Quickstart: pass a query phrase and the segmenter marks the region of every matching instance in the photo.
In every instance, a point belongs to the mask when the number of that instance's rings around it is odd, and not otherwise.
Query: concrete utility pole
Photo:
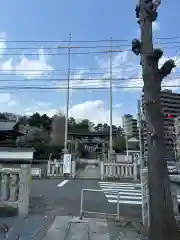
[[[122,50],[113,50],[112,47],[112,37],[110,37],[110,49],[106,51],[103,52],[108,52],[110,53],[109,58],[109,100],[110,116],[110,128],[109,145],[109,158],[110,162],[112,160],[113,144],[113,137],[112,139],[113,131],[112,127],[113,113],[112,108],[113,104],[113,100],[112,85],[113,68],[113,58],[112,53],[118,52],[122,52]]]
[[[70,33],[69,36],[69,46],[58,46],[58,48],[63,49],[68,49],[68,68],[67,83],[67,87],[66,104],[65,123],[65,129],[64,146],[64,153],[68,153],[68,149],[67,145],[68,141],[68,126],[69,110],[69,100],[70,84],[71,67],[71,49],[75,48],[79,48],[79,46],[72,46],[71,43],[72,37]]]
[[[110,146],[109,144],[110,152],[110,161],[112,157],[113,146],[112,133],[113,135],[112,130],[112,107],[113,103],[112,94],[112,38],[110,38],[110,74],[109,85],[110,83],[109,89],[110,109]]]
[[[172,202],[168,172],[164,154],[165,153],[164,136],[164,116],[161,109],[160,101],[161,83],[164,77],[170,74],[175,65],[173,60],[167,60],[159,70],[158,63],[163,54],[162,49],[153,49],[152,36],[152,22],[156,20],[157,16],[157,7],[160,3],[160,1],[144,0],[139,0],[139,3],[136,7],[136,16],[140,25],[141,33],[141,41],[134,39],[132,42],[132,51],[137,55],[141,54],[141,61],[144,86],[144,95],[143,104],[145,111],[147,135],[148,155],[148,178],[149,200],[150,217],[149,236],[148,240],[158,240],[163,239],[165,240],[178,239],[178,233],[173,211]]]

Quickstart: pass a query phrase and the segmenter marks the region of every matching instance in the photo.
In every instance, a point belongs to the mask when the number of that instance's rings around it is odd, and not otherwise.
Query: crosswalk
[[[119,192],[119,203],[124,204],[141,205],[142,203],[142,199],[141,184],[139,183],[128,183],[110,182],[99,182],[100,186],[100,187],[103,191],[109,203],[117,203],[117,192]],[[180,195],[177,195],[178,199],[178,203],[180,203]]]

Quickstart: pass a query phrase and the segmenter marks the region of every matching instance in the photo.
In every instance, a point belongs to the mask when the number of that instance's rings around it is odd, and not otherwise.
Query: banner
[[[71,154],[64,154],[63,169],[63,174],[67,173],[70,174],[71,172]]]

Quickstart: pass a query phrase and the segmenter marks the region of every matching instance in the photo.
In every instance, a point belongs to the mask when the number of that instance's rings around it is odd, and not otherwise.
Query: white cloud
[[[160,30],[160,26],[159,22],[156,21],[152,23],[152,28],[153,32],[159,31]]]
[[[41,76],[42,75],[46,75],[53,70],[52,66],[47,63],[47,60],[44,55],[44,51],[45,50],[41,49],[39,51],[39,56],[37,60],[33,60],[29,59],[24,56],[21,56],[21,59],[19,63],[15,66],[16,74],[23,75],[25,78],[30,79],[36,78]]]
[[[94,70],[92,75],[91,70],[87,71],[87,70],[79,70],[70,78],[74,79],[70,81],[70,87],[73,88],[86,88],[84,89],[93,88],[109,88],[109,77],[110,73],[109,68],[109,59],[99,58],[97,57],[95,58],[99,66],[98,66],[102,74],[94,74]],[[119,78],[121,79],[119,80],[113,80],[113,89],[118,86],[122,87],[126,87],[128,84],[127,80],[124,80],[120,78],[137,78],[138,75],[139,77],[139,69],[134,63],[134,58],[133,54],[127,51],[125,51],[114,55],[112,62],[112,78],[115,79]],[[63,81],[62,83],[58,84],[58,87],[62,88],[66,88],[68,83]]]
[[[0,93],[0,103],[6,103],[10,101],[11,99],[11,94],[7,93]]]
[[[44,53],[44,49],[42,48],[38,50],[38,59],[33,59],[33,60],[28,58],[23,55],[21,57],[20,62],[15,65],[12,64],[13,60],[13,58],[3,61],[2,59],[7,47],[6,44],[6,34],[1,32],[0,33],[0,60],[1,58],[0,66],[0,70],[4,72],[10,72],[15,71],[16,74],[24,76],[27,79],[31,79],[40,77],[42,75],[48,75],[53,69],[53,68],[49,63],[48,65],[47,57]]]
[[[0,93],[0,112],[16,112],[14,111],[18,109],[16,109],[17,103],[16,99],[9,93]]]
[[[105,108],[105,105],[103,101],[99,100],[94,100],[96,101],[88,101],[78,104],[74,105],[70,108],[69,115],[79,120],[85,119],[89,119],[91,121],[96,124],[99,123],[109,123],[109,119],[110,113],[109,109]],[[117,110],[119,111],[114,110],[113,113],[113,124],[117,125],[117,126],[121,125],[121,117],[119,109]]]
[[[49,102],[33,101],[32,102],[31,106],[28,107],[24,109],[24,114],[27,115],[31,115],[36,112],[40,113],[41,114],[45,114],[45,113],[50,117],[51,117],[55,114],[57,113],[57,109],[52,109],[50,108],[51,104],[50,102]]]

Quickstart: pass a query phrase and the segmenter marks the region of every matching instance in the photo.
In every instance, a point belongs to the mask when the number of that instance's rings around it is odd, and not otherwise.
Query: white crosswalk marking
[[[135,183],[127,183],[109,182],[99,182],[100,186],[104,193],[109,203],[117,203],[117,192],[119,192],[119,203],[126,204],[142,205],[142,197],[141,188],[141,184]],[[180,195],[177,195],[178,201],[179,204],[180,202]]]

